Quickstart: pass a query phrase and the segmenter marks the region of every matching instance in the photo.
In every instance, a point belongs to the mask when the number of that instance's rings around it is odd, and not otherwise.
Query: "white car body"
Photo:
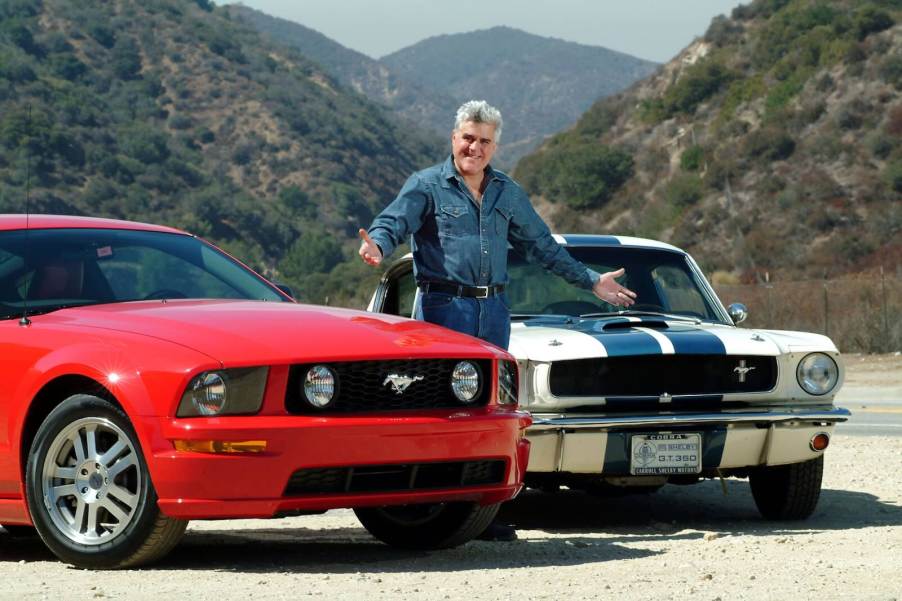
[[[510,282],[506,291],[514,315],[509,349],[519,363],[519,403],[532,413],[534,422],[526,434],[532,443],[526,484],[548,489],[564,485],[591,490],[608,489],[649,490],[669,482],[687,483],[708,477],[749,477],[758,507],[767,518],[794,519],[806,517],[814,510],[820,490],[823,456],[836,423],[848,420],[849,412],[832,404],[842,384],[844,368],[838,350],[828,337],[812,333],[740,328],[733,324],[745,318],[741,304],[726,310],[692,258],[679,248],[656,241],[623,236],[555,236],[582,261],[605,260],[595,268],[627,266],[624,285],[638,291],[637,307],[656,306],[656,311],[620,312],[609,306],[605,315],[593,316],[590,308],[594,298],[586,291],[544,280],[541,268],[519,264],[511,256]],[[391,266],[372,299],[368,310],[412,315],[420,296],[413,278],[410,254]],[[818,361],[814,379],[824,378],[830,389],[814,394],[803,387],[798,365],[805,359]],[[518,307],[528,306],[537,301],[529,315],[517,317]],[[581,309],[568,317],[559,313]]]

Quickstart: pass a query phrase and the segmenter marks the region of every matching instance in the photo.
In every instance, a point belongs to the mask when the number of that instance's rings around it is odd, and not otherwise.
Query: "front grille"
[[[777,375],[776,358],[766,356],[682,355],[649,355],[643,356],[597,358],[554,362],[550,370],[549,383],[552,394],[559,397],[646,397],[657,400],[662,394],[696,396],[699,403],[716,401],[711,395],[768,391],[775,387]],[[745,368],[743,378],[735,369],[741,366]]]
[[[319,409],[312,406],[304,398],[303,385],[307,373],[313,364],[291,366],[286,394],[286,409],[293,414],[322,414],[393,411],[484,406],[489,400],[492,373],[490,361],[470,360],[480,371],[481,387],[474,402],[465,404],[458,400],[451,389],[451,374],[460,359],[426,359],[422,360],[386,360],[325,363],[336,375],[336,398],[325,409]],[[386,379],[389,374],[404,375],[412,377],[423,376],[401,393],[397,393]]]
[[[309,468],[297,470],[291,477],[285,490],[285,496],[321,494],[370,493],[408,491],[448,488],[456,488],[500,484],[504,482],[505,460],[483,460],[477,461],[379,465],[325,468]]]

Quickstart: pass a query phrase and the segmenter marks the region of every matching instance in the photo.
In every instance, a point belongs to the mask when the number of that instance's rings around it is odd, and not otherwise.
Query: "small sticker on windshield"
[[[100,258],[112,256],[113,254],[112,248],[109,246],[105,246],[97,248],[97,257]]]

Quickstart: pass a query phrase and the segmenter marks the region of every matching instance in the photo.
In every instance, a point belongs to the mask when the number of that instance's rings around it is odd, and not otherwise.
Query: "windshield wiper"
[[[79,307],[91,305],[104,304],[99,302],[91,300],[89,301],[74,302],[54,305],[50,305],[42,307],[36,307],[32,306],[28,308],[26,315],[28,317],[47,314],[63,309],[75,307]],[[2,316],[1,319],[9,319],[15,317],[22,317],[24,313],[20,310],[14,313],[10,313]]]
[[[544,318],[545,319],[551,319],[563,321],[574,319],[575,316],[559,314],[519,314],[515,313],[510,315],[511,320],[523,320]]]
[[[609,317],[618,316],[651,316],[690,322],[697,323],[701,323],[701,319],[677,314],[647,311],[639,311],[626,309],[614,312],[603,312],[583,314],[579,318]]]

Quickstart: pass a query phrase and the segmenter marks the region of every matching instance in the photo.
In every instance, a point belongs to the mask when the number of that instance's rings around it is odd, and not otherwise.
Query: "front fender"
[[[46,387],[67,376],[79,376],[95,382],[113,396],[128,416],[134,427],[146,456],[166,448],[168,443],[159,431],[160,419],[146,419],[150,417],[173,415],[182,393],[191,377],[203,370],[221,368],[220,362],[192,349],[165,341],[132,334],[117,332],[114,339],[98,336],[79,342],[68,341],[53,348],[49,345],[35,345],[48,350],[15,376],[16,382],[10,422],[10,450],[17,455],[22,446],[26,422],[37,397]]]

